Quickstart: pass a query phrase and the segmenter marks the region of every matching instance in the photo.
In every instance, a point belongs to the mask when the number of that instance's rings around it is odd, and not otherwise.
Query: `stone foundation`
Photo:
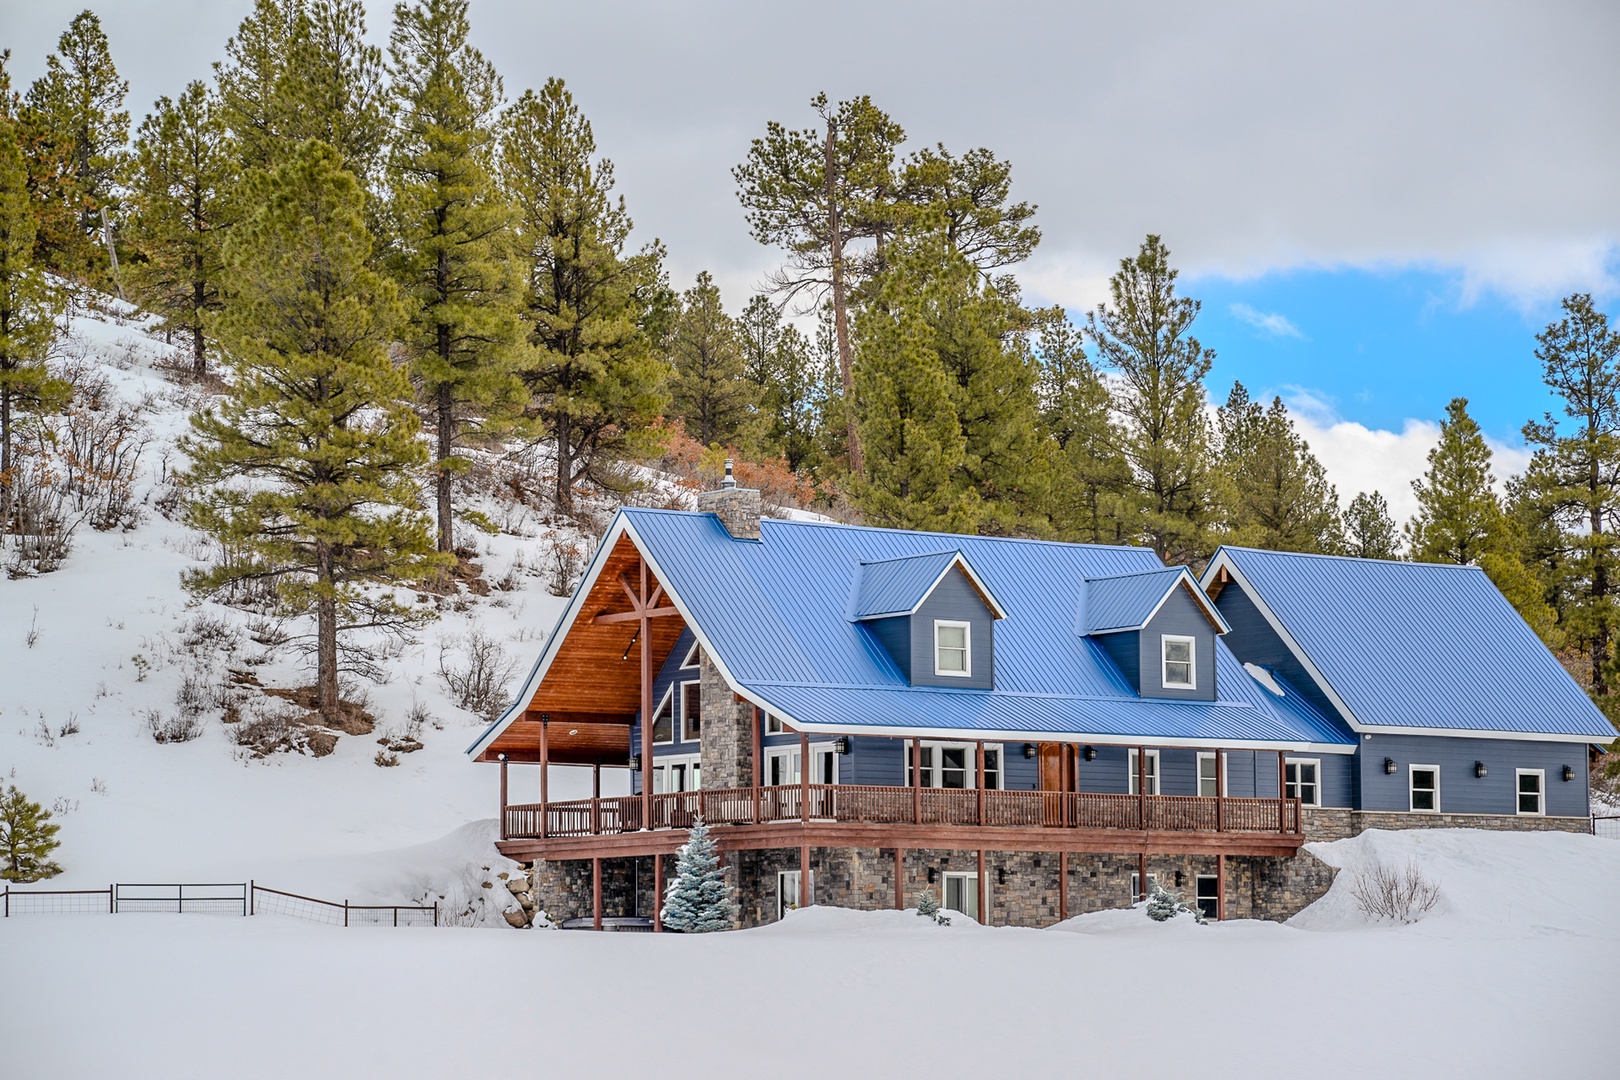
[[[1305,835],[1309,841],[1328,841],[1348,838],[1369,829],[1397,830],[1419,828],[1466,828],[1502,831],[1561,831],[1585,834],[1590,832],[1590,820],[1585,818],[1521,815],[1498,815],[1359,811],[1346,809],[1320,808],[1304,808]]]

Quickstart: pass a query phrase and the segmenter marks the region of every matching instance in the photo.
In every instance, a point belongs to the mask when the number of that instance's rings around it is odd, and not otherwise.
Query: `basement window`
[[[1169,689],[1196,689],[1194,670],[1195,638],[1181,636],[1163,635],[1161,639],[1162,659],[1162,687]]]

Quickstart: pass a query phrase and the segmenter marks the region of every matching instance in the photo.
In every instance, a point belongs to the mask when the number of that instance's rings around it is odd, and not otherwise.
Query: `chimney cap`
[[[725,469],[724,476],[721,482],[722,489],[733,489],[737,487],[737,482],[733,474],[734,462],[730,457],[725,460]]]

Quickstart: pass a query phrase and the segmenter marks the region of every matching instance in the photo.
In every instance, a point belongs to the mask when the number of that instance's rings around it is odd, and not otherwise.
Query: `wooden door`
[[[1064,760],[1064,745],[1059,743],[1040,743],[1038,747],[1037,755],[1039,779],[1039,789],[1043,791],[1065,791]]]

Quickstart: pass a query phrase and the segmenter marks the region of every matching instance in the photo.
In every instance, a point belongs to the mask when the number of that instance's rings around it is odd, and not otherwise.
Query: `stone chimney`
[[[733,460],[727,459],[725,463],[725,475],[719,490],[700,493],[696,498],[699,512],[711,512],[717,515],[727,530],[734,538],[760,540],[761,495],[758,490],[739,488],[733,474]]]

